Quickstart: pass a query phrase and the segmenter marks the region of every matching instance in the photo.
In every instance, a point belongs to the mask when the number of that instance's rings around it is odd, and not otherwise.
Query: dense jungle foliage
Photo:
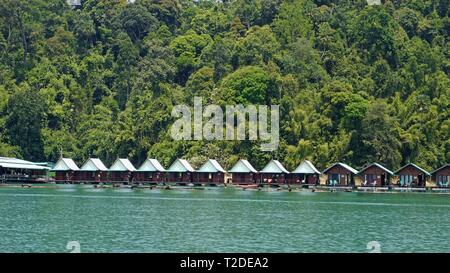
[[[73,8],[63,0],[1,0],[0,5],[0,156],[12,156],[34,161],[56,161],[62,154],[81,163],[88,157],[99,157],[108,165],[118,157],[129,157],[136,166],[149,157],[157,157],[166,168],[175,158],[184,157],[197,167],[207,158],[215,158],[227,168],[239,158],[246,158],[259,169],[272,158],[280,159],[290,170],[303,159],[310,159],[320,170],[332,162],[341,161],[358,168],[375,161],[393,170],[410,161],[430,170],[450,161],[450,67],[449,20],[450,4],[448,0],[393,0],[370,6],[363,0],[230,0],[226,1],[140,0],[130,3],[124,0],[81,0],[81,6]],[[280,148],[273,152],[261,152],[259,141],[173,141],[169,130],[175,119],[171,115],[172,106],[180,104],[192,105],[193,96],[202,96],[206,104],[280,104]]]

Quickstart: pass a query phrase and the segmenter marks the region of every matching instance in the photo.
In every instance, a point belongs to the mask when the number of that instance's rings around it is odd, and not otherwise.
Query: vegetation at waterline
[[[196,167],[207,158],[216,158],[227,168],[239,158],[248,158],[257,167],[261,167],[271,158],[277,158],[291,168],[302,159],[311,159],[320,169],[334,161],[344,161],[356,167],[375,161],[394,169],[410,160],[430,170],[450,161],[450,64],[449,55],[450,7],[447,0],[383,1],[381,6],[368,6],[365,0],[222,0],[136,0],[132,5],[123,0],[81,0],[82,7],[73,9],[63,0],[1,0],[0,5],[0,155],[21,157],[32,161],[57,160],[61,153],[80,162],[90,156],[100,157],[109,164],[118,156],[127,157],[138,164],[148,156],[158,158],[165,166],[178,157],[185,157]],[[279,104],[281,113],[279,150],[272,152],[260,152],[260,143],[251,141],[173,141],[170,136],[171,108],[180,103],[192,105],[193,96],[203,96],[205,103],[228,104]]]

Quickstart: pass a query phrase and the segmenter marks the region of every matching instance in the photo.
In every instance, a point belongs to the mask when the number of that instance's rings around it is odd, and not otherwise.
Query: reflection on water
[[[334,193],[239,190],[227,188],[180,189],[166,190],[158,189],[98,188],[88,185],[79,186],[65,185],[57,188],[0,188],[0,252],[65,252],[67,241],[79,241],[83,252],[366,252],[367,243],[374,240],[380,243],[382,252],[450,252],[450,195],[426,194],[394,194]]]

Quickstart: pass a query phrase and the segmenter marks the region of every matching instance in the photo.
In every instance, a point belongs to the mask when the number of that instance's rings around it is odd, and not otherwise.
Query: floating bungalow
[[[385,167],[378,163],[372,163],[362,169],[358,174],[361,177],[362,181],[362,186],[387,186],[390,184],[391,178],[394,174],[394,173]]]
[[[76,177],[77,173],[76,172],[80,170],[79,168],[74,161],[70,158],[63,158],[61,157],[55,165],[53,169],[51,170],[55,172],[55,182],[67,182],[71,183],[77,181]]]
[[[164,175],[166,170],[164,168],[157,159],[150,159],[150,158],[145,160],[135,173],[134,177],[136,182],[150,183],[154,183],[163,182],[164,180]]]
[[[195,172],[195,169],[191,166],[187,160],[183,159],[177,159],[167,170],[167,181],[169,182],[173,182],[181,184],[188,183],[193,183],[194,181],[194,177],[193,173]]]
[[[436,186],[441,187],[450,187],[450,164],[447,164],[435,170],[431,173],[431,175],[436,184]]]
[[[353,186],[354,184],[354,176],[358,174],[358,171],[348,165],[344,163],[336,163],[331,166],[322,172],[327,175],[327,185],[332,186]]]
[[[197,182],[201,183],[218,184],[223,184],[225,179],[225,174],[226,172],[222,167],[216,160],[212,159],[208,159],[197,171]]]
[[[4,157],[0,157],[0,182],[11,182],[15,181],[28,182],[32,182],[47,181],[47,173],[50,168],[39,164],[28,161],[15,158]]]
[[[410,163],[398,169],[395,173],[399,178],[398,185],[402,187],[426,187],[426,181],[428,176],[430,176],[430,173],[418,166],[412,163]]]
[[[89,158],[82,166],[79,171],[75,171],[75,179],[81,182],[95,182],[93,183],[106,182],[108,179],[108,169],[104,164],[99,158]]]
[[[112,165],[109,169],[108,172],[108,180],[111,182],[119,182],[132,183],[134,179],[134,173],[136,169],[130,161],[126,158],[118,158]]]
[[[257,176],[256,175],[258,172],[254,168],[247,160],[241,159],[229,170],[229,172],[232,176],[232,183],[239,184],[251,184],[256,183]]]
[[[291,184],[297,184],[318,185],[319,183],[319,178],[321,174],[311,162],[307,160],[303,160],[297,167],[294,171],[293,170],[289,176],[288,174],[288,182]]]
[[[286,182],[286,177],[289,173],[281,163],[277,160],[272,160],[259,172],[260,174],[260,183],[269,184],[285,184]]]

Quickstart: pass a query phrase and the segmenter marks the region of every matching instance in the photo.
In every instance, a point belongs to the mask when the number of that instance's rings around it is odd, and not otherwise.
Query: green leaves
[[[357,168],[376,160],[392,169],[410,161],[431,169],[448,162],[450,157],[450,89],[448,47],[448,6],[446,1],[390,1],[378,6],[367,6],[366,1],[254,0],[220,1],[141,0],[128,4],[123,0],[82,1],[81,9],[72,9],[61,0],[0,1],[0,154],[21,157],[32,160],[56,160],[61,152],[82,162],[87,156],[99,156],[109,164],[118,156],[127,156],[139,165],[147,156],[158,157],[167,167],[176,157],[184,157],[199,165],[208,157],[219,159],[220,163],[228,167],[239,158],[248,158],[260,168],[273,156],[292,168],[302,159],[312,160],[320,169],[335,161],[344,161]],[[189,104],[194,96],[202,96],[204,103],[229,104],[280,104],[280,148],[273,153],[261,152],[256,141],[224,141],[174,142],[168,133],[173,120],[170,114],[173,107],[181,103]]]
[[[196,66],[199,60],[199,57],[203,50],[208,44],[212,42],[211,37],[207,34],[197,34],[191,30],[184,35],[177,37],[171,41],[170,46],[174,53],[177,58],[176,61],[178,69],[177,78],[179,83],[184,84],[193,70]]]
[[[5,124],[6,128],[8,128],[8,135],[12,145],[20,147],[23,157],[35,161],[39,161],[44,159],[42,138],[41,137],[42,122],[44,118],[44,103],[37,92],[29,90],[29,86],[23,86],[21,90],[11,96],[8,103],[7,109],[7,116]]]
[[[239,69],[224,78],[221,87],[221,100],[225,104],[229,105],[240,104],[257,104],[255,105],[265,104],[265,100],[269,87],[269,77],[265,71],[258,67],[248,66]]]
[[[362,54],[367,54],[366,59],[372,62],[379,58],[383,58],[387,60],[391,66],[396,66],[399,61],[399,52],[401,45],[397,37],[402,34],[403,31],[384,7],[378,6],[368,6],[361,11],[356,19],[353,23],[352,33],[355,44],[360,50]]]
[[[247,31],[246,36],[242,38],[237,42],[236,49],[236,57],[240,66],[251,65],[260,65],[267,64],[269,61],[274,59],[274,55],[279,51],[280,45],[270,27],[266,26],[262,27],[254,27]]]

